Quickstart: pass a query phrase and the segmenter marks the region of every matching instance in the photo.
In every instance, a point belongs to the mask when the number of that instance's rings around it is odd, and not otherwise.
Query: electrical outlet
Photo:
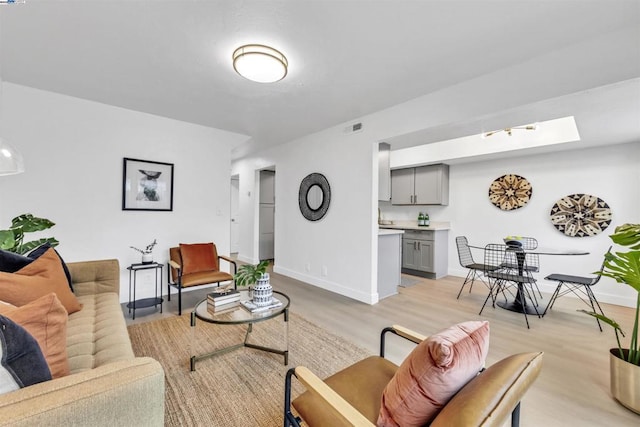
[[[306,263],[305,266],[305,270],[306,272],[310,272],[311,270],[311,265],[310,263]]]
[[[327,277],[328,273],[328,271],[327,266],[322,266],[321,273],[321,274],[323,277]]]

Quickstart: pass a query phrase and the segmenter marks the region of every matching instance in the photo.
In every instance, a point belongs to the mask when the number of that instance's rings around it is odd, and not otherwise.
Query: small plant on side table
[[[152,256],[153,249],[157,243],[156,239],[154,239],[154,240],[151,244],[147,245],[145,249],[144,250],[131,246],[129,247],[139,252],[142,254],[142,263],[148,264],[153,262],[153,254]]]

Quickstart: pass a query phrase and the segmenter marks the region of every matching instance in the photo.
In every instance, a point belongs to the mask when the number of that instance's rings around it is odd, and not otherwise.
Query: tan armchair
[[[384,358],[385,334],[389,332],[418,344],[427,338],[398,325],[383,329],[381,336],[380,356],[373,356],[356,363],[337,373],[323,381],[302,365],[287,371],[285,386],[284,427],[305,425],[310,427],[329,426],[376,426],[382,402],[383,391],[398,369],[396,365]],[[540,373],[543,352],[512,355],[483,370],[456,393],[437,414],[430,425],[435,427],[502,426],[511,413],[511,426],[519,426],[520,400]],[[308,390],[291,402],[291,377],[296,378]]]
[[[170,302],[171,296],[171,287],[175,287],[178,291],[178,303],[179,315],[181,315],[182,301],[182,289],[185,288],[209,284],[233,281],[237,268],[236,262],[227,256],[219,255],[215,244],[211,243],[198,243],[194,244],[181,244],[177,247],[170,248],[169,270],[167,292],[167,298]],[[233,266],[233,274],[220,270],[220,260],[228,262],[230,266]]]

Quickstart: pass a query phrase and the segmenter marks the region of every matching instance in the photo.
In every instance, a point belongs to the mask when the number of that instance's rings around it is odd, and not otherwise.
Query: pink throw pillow
[[[437,334],[431,336],[416,347],[403,362],[383,392],[381,407],[377,427],[398,427],[422,426],[431,422],[438,413],[459,390],[478,374],[484,366],[489,346],[489,323],[485,321],[467,321],[453,326]]]

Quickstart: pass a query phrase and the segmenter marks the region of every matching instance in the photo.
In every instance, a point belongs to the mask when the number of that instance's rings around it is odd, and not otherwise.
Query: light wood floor
[[[487,366],[513,353],[533,351],[545,351],[543,371],[522,402],[521,426],[640,426],[640,417],[621,406],[610,396],[608,349],[615,346],[614,333],[609,327],[600,332],[594,319],[575,310],[587,307],[579,300],[568,297],[559,299],[553,309],[542,319],[529,317],[531,329],[527,330],[523,315],[498,308],[487,307],[481,317],[477,314],[488,292],[482,283],[476,283],[471,293],[464,293],[458,301],[456,296],[463,279],[451,276],[439,280],[419,279],[418,283],[406,288],[399,288],[399,294],[384,299],[375,305],[368,305],[277,274],[271,273],[271,283],[275,289],[286,293],[291,299],[291,310],[374,353],[378,352],[380,329],[391,324],[400,324],[427,335],[462,321],[484,319],[490,322],[491,340]],[[165,302],[163,315],[151,308],[137,310],[135,323],[177,315],[177,295],[173,295],[171,302]],[[603,304],[604,311],[630,332],[632,326],[633,309]],[[191,308],[208,293],[206,288],[183,293],[183,316],[189,315]],[[411,349],[407,344],[390,341],[394,349],[387,354],[397,364]],[[123,304],[123,310],[129,324],[134,323]],[[549,296],[545,294],[541,305],[546,306]],[[317,351],[332,351],[328,347]]]

